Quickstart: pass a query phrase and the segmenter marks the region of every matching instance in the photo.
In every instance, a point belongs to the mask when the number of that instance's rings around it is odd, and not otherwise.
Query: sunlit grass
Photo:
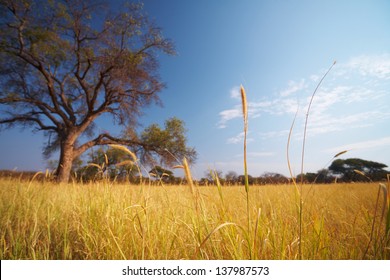
[[[252,186],[249,201],[252,233],[247,232],[247,197],[244,187],[196,187],[200,197],[196,199],[187,186],[133,186],[107,183],[56,185],[51,183],[25,182],[9,179],[0,179],[0,259],[250,259],[298,259],[298,219],[294,186],[288,185]],[[307,259],[389,259],[389,251],[386,247],[385,221],[380,218],[381,211],[375,211],[377,197],[378,184],[332,184],[326,185],[303,186],[303,192],[307,197],[305,204],[305,214],[302,224],[305,234],[302,244],[302,258]],[[371,236],[375,212],[377,216],[374,227],[374,232]],[[250,234],[252,243],[248,245],[248,234]],[[200,208],[194,208],[195,198]]]

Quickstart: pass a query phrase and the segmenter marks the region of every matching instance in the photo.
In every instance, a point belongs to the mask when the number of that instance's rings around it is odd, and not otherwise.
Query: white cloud
[[[244,139],[244,132],[242,132],[237,135],[233,137],[229,138],[228,137],[227,143],[230,144],[234,144],[243,143]],[[248,135],[247,138],[247,143],[251,142],[255,139],[251,138],[248,138]]]
[[[282,99],[279,99],[275,100],[275,104],[274,108],[273,113],[278,115],[289,114],[295,114],[298,109],[298,100],[295,98],[286,98]]]
[[[248,158],[253,158],[266,157],[270,157],[275,156],[275,153],[273,152],[248,152],[247,155]],[[242,158],[243,156],[243,154],[238,154],[234,156],[237,158]]]
[[[288,83],[288,87],[280,92],[280,96],[282,97],[286,97],[291,95],[292,94],[301,90],[305,89],[307,86],[304,79],[302,79],[298,82],[290,80]]]
[[[289,133],[289,130],[281,130],[279,131],[275,131],[261,132],[260,131],[259,136],[264,140],[277,137],[287,137]]]
[[[344,131],[348,129],[374,126],[390,118],[389,102],[390,90],[390,54],[372,56],[366,55],[353,58],[345,63],[338,63],[332,70],[314,97],[309,117],[308,128],[308,136],[320,135],[331,132]],[[278,118],[287,117],[290,122],[298,109],[298,104],[301,103],[295,129],[294,138],[302,139],[304,121],[311,96],[320,78],[326,72],[322,70],[318,73],[314,73],[298,81],[288,81],[286,87],[275,96],[267,95],[260,100],[248,100],[248,110],[249,120],[263,115],[269,123],[276,115]],[[233,108],[219,112],[220,118],[218,124],[220,128],[226,127],[230,120],[242,117],[239,87],[232,87],[230,96],[238,101]],[[260,138],[267,139],[289,135],[285,128],[281,130],[261,131]],[[243,140],[238,136],[228,139],[228,143],[238,143]]]
[[[310,80],[314,82],[318,82],[320,78],[320,76],[313,74],[314,75],[310,75]]]
[[[217,124],[217,127],[222,129],[227,127],[227,122],[234,119],[238,118],[242,118],[242,107],[241,103],[236,105],[231,109],[224,110],[219,113],[220,119]],[[239,86],[235,86],[230,89],[230,96],[231,98],[241,102],[241,95],[240,88]]]
[[[276,154],[272,152],[250,152],[246,154],[249,156],[247,157],[268,157],[273,156]]]
[[[356,70],[363,76],[368,76],[375,77],[381,79],[390,79],[390,54],[384,54],[382,55],[370,55],[372,56],[364,55],[352,58],[349,62],[342,66],[348,69]]]
[[[219,129],[220,128],[226,128],[226,123],[231,120],[237,118],[242,117],[242,108],[239,108],[237,105],[236,108],[222,111],[219,113],[220,117],[220,120],[217,125]]]
[[[376,110],[372,111],[368,111],[359,113],[343,115],[339,115],[335,116],[328,114],[313,114],[309,119],[307,130],[307,137],[317,136],[323,134],[327,134],[333,132],[343,132],[347,134],[349,129],[360,129],[374,126],[380,121],[390,119],[390,112],[383,112]],[[294,139],[301,140],[303,137],[303,126],[301,131],[294,134]]]
[[[336,153],[347,150],[366,150],[370,149],[386,147],[390,146],[390,137],[384,137],[382,138],[376,139],[348,144],[336,147],[335,147],[325,150],[325,152],[336,154]]]
[[[241,100],[241,96],[240,87],[238,86],[233,87],[230,91],[230,97],[233,99]]]
[[[326,110],[333,105],[337,103],[344,102],[346,97],[350,95],[351,88],[347,86],[337,86],[329,90],[324,89],[319,91],[315,97],[315,98],[312,105],[311,111],[314,112],[322,112]],[[311,97],[310,97],[307,98],[308,102]]]
[[[242,132],[237,135],[228,139],[227,142],[229,144],[236,144],[242,142],[243,142],[244,138],[244,132]]]
[[[248,118],[256,118],[262,115],[260,114],[266,112],[271,113],[272,109],[274,106],[273,102],[271,101],[263,101],[259,102],[248,102]]]
[[[269,157],[274,157],[275,155],[275,153],[273,152],[248,152],[247,155],[248,160],[260,158]],[[243,158],[243,154],[242,153],[234,156],[236,158]]]

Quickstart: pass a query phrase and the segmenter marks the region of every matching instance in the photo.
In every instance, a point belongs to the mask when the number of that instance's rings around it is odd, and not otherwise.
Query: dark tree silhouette
[[[365,160],[357,158],[351,158],[347,159],[340,159],[334,160],[330,166],[329,165],[329,170],[335,174],[342,176],[342,180],[347,181],[357,181],[368,180],[356,171],[356,170],[364,173],[369,178],[374,181],[378,181],[386,178],[386,174],[387,172],[384,168],[388,167],[385,164],[372,161]]]

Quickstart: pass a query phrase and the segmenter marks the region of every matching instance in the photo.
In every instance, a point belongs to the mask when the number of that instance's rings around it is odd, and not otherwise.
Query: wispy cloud
[[[217,125],[219,129],[220,128],[226,128],[227,124],[227,122],[233,119],[237,118],[242,117],[242,111],[241,107],[237,106],[235,108],[222,111],[219,113],[220,119]]]
[[[244,132],[242,132],[237,135],[233,137],[229,138],[228,137],[227,143],[230,144],[234,144],[243,143],[244,139]],[[249,138],[247,138],[247,143],[249,143],[253,141],[255,139],[247,137]]]
[[[252,159],[258,158],[271,157],[275,156],[275,153],[273,152],[249,152],[248,151],[247,156],[249,159],[253,158]],[[238,154],[234,156],[236,157],[234,158],[243,158],[243,154]]]
[[[390,112],[374,106],[368,106],[371,104],[382,96],[380,92],[367,88],[347,86],[337,86],[331,89],[320,91],[316,97],[311,109],[310,120],[308,128],[309,133],[311,136],[335,131],[343,131],[350,128],[355,128],[372,126],[381,121],[390,119]],[[359,106],[359,104],[364,106],[357,107],[361,110],[356,110],[354,106]]]
[[[389,103],[390,73],[390,53],[381,55],[364,55],[352,58],[346,62],[337,64],[317,93],[311,108],[308,131],[308,135],[311,136],[354,128],[358,128],[372,126],[381,121],[390,119],[389,107],[385,105]],[[322,70],[298,81],[288,80],[286,87],[270,98],[259,100],[249,100],[248,105],[249,118],[254,118],[264,115],[268,117],[277,116],[287,116],[291,121],[298,108],[298,102],[301,103],[299,117],[301,122],[297,121],[296,130],[302,129],[303,121],[312,92],[316,86],[320,78],[326,70]],[[217,126],[224,129],[232,119],[241,117],[241,104],[237,103],[233,108],[225,110],[219,113],[220,119]],[[288,132],[284,130],[264,131],[259,132],[261,138],[268,138],[286,136]],[[230,93],[231,98],[239,100],[238,87],[233,87]],[[229,143],[238,143],[238,137],[228,139]],[[300,133],[294,133],[295,137],[301,138]]]
[[[275,155],[275,153],[271,152],[250,152],[246,155],[248,155],[248,157],[256,158],[261,157],[270,157]]]
[[[327,149],[324,151],[326,152],[335,154],[341,151],[350,150],[365,150],[379,148],[385,147],[389,147],[390,145],[390,137],[385,137],[371,140],[352,143]]]
[[[385,54],[379,55],[370,55],[372,56],[364,55],[352,58],[349,62],[345,64],[345,67],[350,69],[357,70],[363,76],[368,76],[375,77],[379,79],[390,79],[390,54]]]
[[[276,131],[260,132],[259,135],[261,139],[265,140],[270,138],[281,137],[287,137],[289,133],[289,130],[279,130],[281,131]]]
[[[291,80],[288,83],[288,87],[280,92],[280,96],[282,97],[286,97],[289,96],[294,93],[304,89],[308,87],[307,86],[304,79],[302,79],[298,82]]]
[[[248,117],[253,119],[258,117],[262,114],[280,115],[288,113],[295,113],[297,108],[297,98],[281,98],[279,97],[274,99],[268,100],[256,101],[252,101],[248,102]],[[242,113],[241,96],[239,91],[239,87],[233,87],[230,91],[230,97],[240,102],[232,108],[224,110],[219,113],[219,120],[217,124],[217,127],[222,129],[227,127],[227,123],[232,120],[238,118],[242,118]],[[287,94],[289,95],[305,87],[300,84],[298,84],[290,80],[290,87],[283,90],[281,94]]]
[[[238,86],[233,87],[230,91],[230,97],[234,99],[241,100],[241,98],[240,87]]]
[[[335,117],[331,117],[321,116],[318,117],[308,125],[308,132],[311,136],[319,134],[323,134],[336,131],[344,131],[351,128],[358,128],[369,127],[373,125],[380,119],[386,119],[390,117],[390,113],[385,113],[378,111],[373,111],[369,112],[364,112],[355,114],[347,115],[343,115]]]

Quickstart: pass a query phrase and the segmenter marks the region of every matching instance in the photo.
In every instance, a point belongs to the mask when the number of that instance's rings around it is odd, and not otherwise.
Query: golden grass
[[[138,159],[136,155],[126,147],[122,145],[112,144],[108,145],[112,148],[120,150],[126,153],[126,154],[130,155],[130,156],[133,160],[134,163],[137,162]]]
[[[293,185],[252,186],[249,201],[249,210],[253,219],[250,233],[247,228],[247,197],[243,187],[195,187],[199,193],[199,210],[194,209],[194,197],[188,190],[188,186],[167,186],[163,187],[122,185],[106,183],[57,185],[36,182],[28,183],[15,180],[0,179],[0,259],[250,259],[298,259],[298,219],[295,192]],[[302,258],[307,259],[389,259],[388,241],[385,237],[385,222],[381,217],[381,211],[376,211],[378,184],[332,184],[326,185],[303,186],[302,191],[308,198],[305,202],[305,214],[302,224],[305,234],[302,243]]]
[[[247,143],[248,121],[248,114],[247,101],[246,92],[243,86],[241,84],[240,91],[241,93],[242,109],[244,124],[244,145],[243,143],[244,151],[244,155],[243,153],[244,160],[244,172],[245,184],[244,182],[246,195],[247,215],[247,219],[246,240],[248,245],[249,251],[249,258],[252,259],[253,257],[253,248],[252,244],[256,243],[251,241],[251,217],[249,203],[249,180],[247,168]]]
[[[322,77],[318,83],[311,96],[306,113],[303,135],[301,155],[301,161],[300,174],[304,174],[304,163],[306,142],[308,122],[311,107],[315,96],[319,88],[323,81],[336,63],[335,60],[327,71]],[[293,179],[293,183],[295,186],[297,196],[299,200],[298,212],[299,220],[299,235],[298,239],[299,255],[299,259],[302,259],[302,247],[303,239],[302,241],[303,233],[303,221],[304,203],[302,195],[302,188],[304,181],[303,175],[302,177],[301,175],[299,189],[295,179]],[[292,173],[289,156],[289,146],[291,138],[292,133],[294,126],[298,111],[298,108],[290,129],[287,144],[287,157],[288,167],[291,177],[296,177]],[[338,153],[335,157],[347,152],[345,151]]]
[[[240,89],[242,102],[242,109],[244,124],[244,166],[245,186],[246,193],[249,194],[249,186],[247,168],[247,146],[246,139],[247,141],[248,121],[248,116],[247,101],[246,92],[243,86],[241,85]]]

